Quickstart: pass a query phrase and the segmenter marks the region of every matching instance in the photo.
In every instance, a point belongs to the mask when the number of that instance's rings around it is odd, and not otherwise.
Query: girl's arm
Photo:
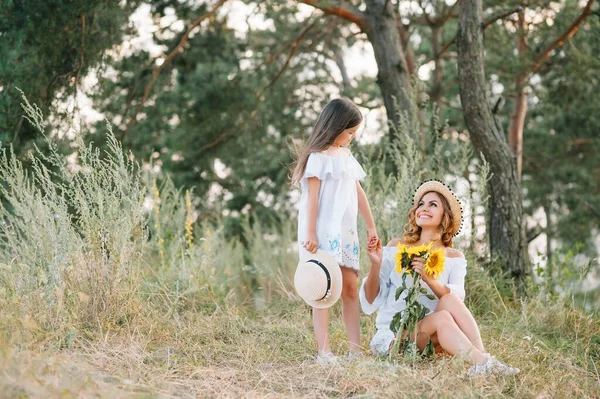
[[[377,237],[377,233],[375,224],[370,207],[366,194],[359,181],[356,181],[358,198],[358,208],[359,212],[364,220],[367,228],[367,241],[370,242],[372,237]]]
[[[316,226],[318,210],[319,193],[321,182],[318,177],[309,177],[307,180],[307,231],[306,240],[303,245],[306,250],[312,253],[316,253],[318,246],[318,241],[316,231]]]

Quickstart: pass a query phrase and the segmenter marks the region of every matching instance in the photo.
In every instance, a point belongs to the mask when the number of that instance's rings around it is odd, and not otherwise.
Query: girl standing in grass
[[[355,136],[363,118],[358,108],[349,99],[339,98],[331,101],[323,110],[317,120],[307,144],[297,152],[297,160],[292,175],[292,184],[300,184],[301,192],[298,226],[299,255],[301,260],[321,249],[329,252],[341,268],[343,277],[342,300],[342,314],[349,341],[349,356],[356,357],[360,352],[359,303],[357,285],[359,266],[359,240],[357,232],[357,215],[359,211],[367,226],[367,240],[370,248],[378,242],[377,232],[366,195],[359,182],[366,175],[363,169],[347,147]],[[328,309],[318,309],[313,306],[313,325],[318,348],[317,361],[322,362],[334,362],[336,358],[331,351],[328,332]]]

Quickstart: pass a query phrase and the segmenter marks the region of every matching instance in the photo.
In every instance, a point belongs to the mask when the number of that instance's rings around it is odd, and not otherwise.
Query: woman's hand
[[[306,239],[303,244],[303,247],[309,252],[313,254],[317,252],[318,246],[318,241],[317,237],[316,232],[308,232]]]
[[[423,281],[427,282],[430,278],[424,270],[425,265],[426,261],[424,258],[418,257],[414,257],[411,263],[412,268],[420,275]]]
[[[381,241],[379,238],[373,238],[368,244],[368,255],[372,265],[381,265],[383,255],[383,251]]]

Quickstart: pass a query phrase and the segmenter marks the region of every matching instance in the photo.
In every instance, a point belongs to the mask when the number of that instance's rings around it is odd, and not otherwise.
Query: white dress
[[[311,153],[308,159],[304,174],[300,182],[301,186],[301,197],[299,207],[298,234],[299,255],[302,260],[310,254],[303,247],[307,234],[307,202],[308,198],[307,179],[311,177],[318,177],[321,181],[319,193],[316,227],[318,243],[318,248],[328,251],[341,266],[359,270],[359,239],[357,229],[358,201],[356,181],[363,179],[366,175],[362,167],[348,150],[348,155],[334,156],[318,153]]]
[[[390,324],[395,314],[403,311],[406,307],[406,298],[408,290],[404,291],[396,301],[395,296],[396,291],[402,282],[402,275],[395,270],[396,265],[395,256],[398,251],[397,247],[387,247],[383,247],[383,257],[379,277],[380,291],[371,304],[366,298],[365,285],[368,277],[364,277],[359,293],[361,307],[364,313],[371,314],[377,311],[376,326],[377,331],[370,344],[372,352],[376,355],[386,355],[395,336],[390,329]],[[467,264],[465,258],[454,258],[446,257],[443,272],[438,276],[438,280],[447,287],[464,302],[465,294],[464,283]],[[427,308],[427,314],[432,313],[436,308],[439,301],[427,283],[421,282],[422,286],[426,288],[429,294],[434,295],[435,299],[431,300],[422,293],[418,301]],[[406,279],[406,287],[412,286],[412,278],[409,274]]]

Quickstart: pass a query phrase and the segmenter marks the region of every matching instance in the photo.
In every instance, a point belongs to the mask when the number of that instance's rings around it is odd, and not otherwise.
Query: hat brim
[[[331,307],[338,301],[341,296],[342,288],[342,273],[339,265],[331,255],[326,251],[319,249],[315,254],[307,253],[300,260],[299,265],[313,259],[318,261],[323,264],[330,274],[331,282],[330,295],[328,298],[318,301],[302,299],[313,308],[322,309]]]
[[[452,230],[453,235],[456,236],[461,230],[462,222],[463,218],[462,213],[462,205],[454,193],[442,182],[435,180],[423,182],[415,192],[413,200],[413,205],[416,207],[423,196],[429,192],[435,192],[441,195],[446,199],[450,206],[453,221]]]

